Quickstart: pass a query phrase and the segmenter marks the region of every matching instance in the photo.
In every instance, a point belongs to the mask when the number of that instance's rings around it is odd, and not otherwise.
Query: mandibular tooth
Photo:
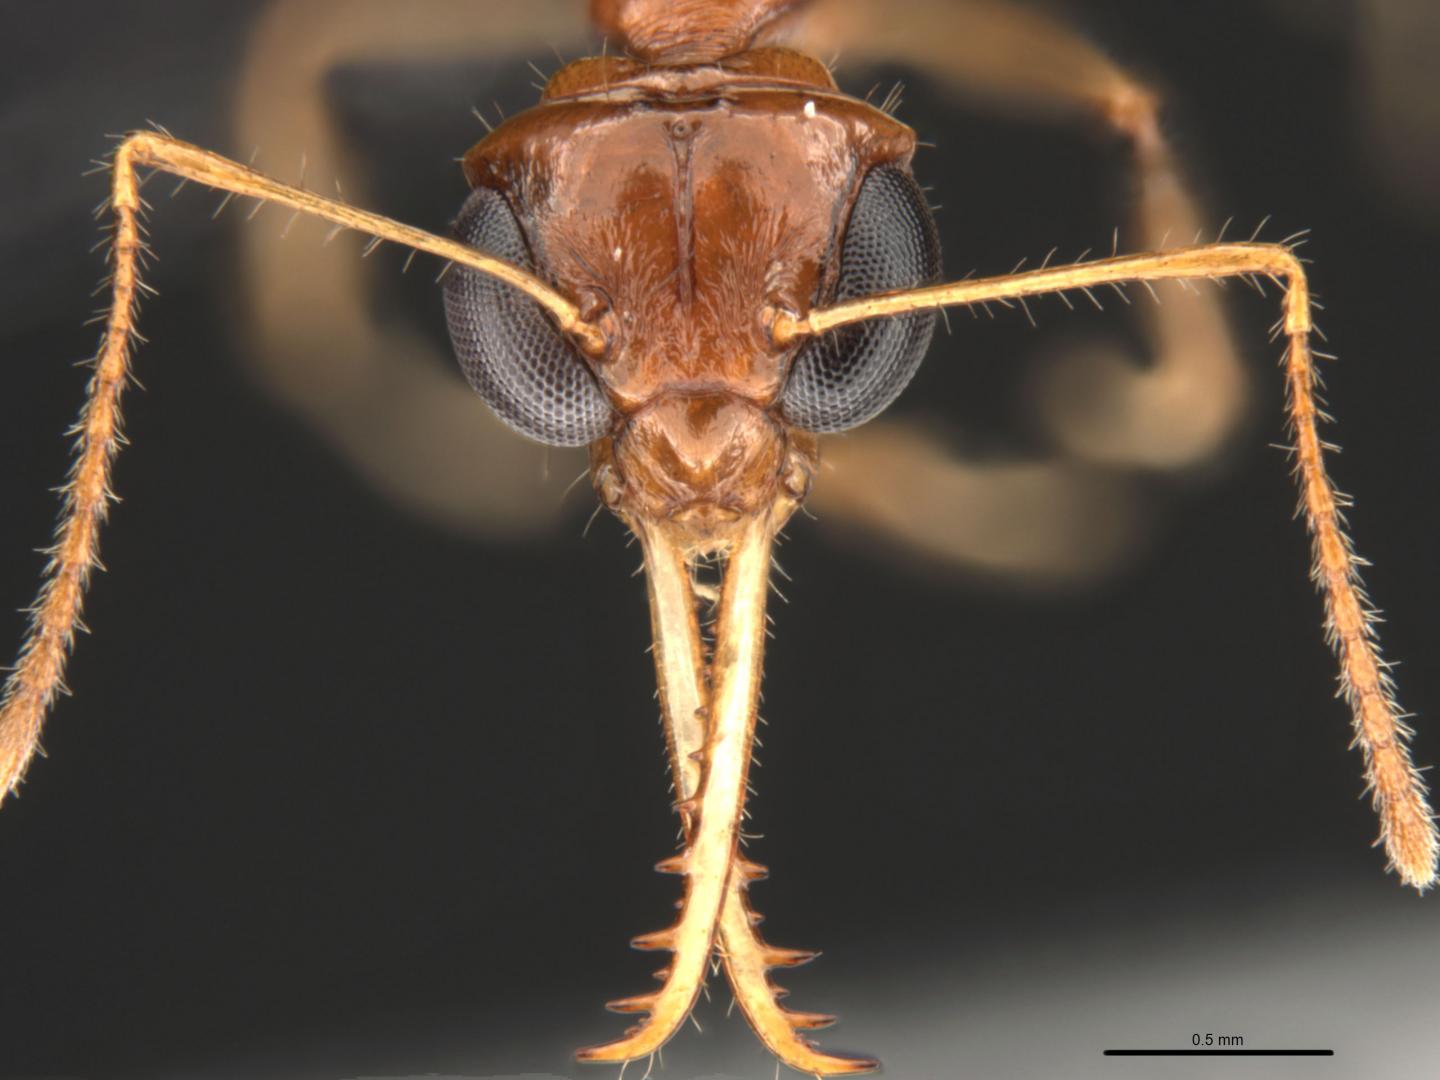
[[[817,951],[781,948],[771,946],[765,948],[763,952],[763,961],[767,967],[794,967],[803,965],[812,961],[821,954]]]
[[[761,864],[741,858],[736,861],[736,868],[746,881],[765,880],[769,875],[769,869]]]
[[[631,947],[637,950],[646,951],[673,950],[675,946],[675,928],[668,928],[663,930],[647,933],[637,936],[631,940]]]
[[[832,1015],[798,1011],[782,1010],[784,1017],[793,1028],[799,1030],[815,1030],[828,1027],[836,1022],[836,1017]]]
[[[607,1003],[606,1008],[610,1011],[617,1013],[647,1013],[652,1011],[659,994],[644,994],[616,1000]]]
[[[686,855],[682,853],[666,858],[655,864],[654,869],[660,873],[680,875],[686,873],[687,863]]]
[[[667,981],[670,975],[671,971],[670,967],[666,967],[656,971],[652,974],[652,978],[657,981],[663,982]]]

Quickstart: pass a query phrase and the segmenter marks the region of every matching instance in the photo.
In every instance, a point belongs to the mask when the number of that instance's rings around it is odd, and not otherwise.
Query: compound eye
[[[782,410],[788,423],[814,433],[841,432],[874,418],[896,399],[918,370],[933,334],[936,312],[929,311],[853,324],[808,342],[795,357],[782,399]],[[831,303],[936,283],[940,275],[940,247],[933,216],[912,174],[897,165],[874,167],[862,183],[844,235],[839,277]]]
[[[445,277],[444,298],[451,341],[465,377],[500,420],[523,435],[553,446],[585,446],[609,433],[613,418],[611,406],[584,360],[535,300],[491,275],[456,266]],[[501,193],[480,187],[467,200],[454,227],[458,238],[472,247],[533,273],[534,261],[519,223]]]

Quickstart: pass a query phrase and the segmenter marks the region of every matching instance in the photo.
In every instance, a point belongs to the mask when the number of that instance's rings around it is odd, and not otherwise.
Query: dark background
[[[212,196],[188,192],[154,216],[159,299],[148,304],[119,492],[70,681],[22,794],[0,813],[0,1076],[570,1075],[570,1049],[619,1033],[600,1003],[644,988],[654,960],[625,950],[629,935],[664,925],[676,882],[647,871],[672,845],[638,558],[610,519],[579,535],[592,502],[582,488],[564,529],[521,545],[461,539],[396,514],[261,394],[242,370],[227,330],[235,237],[244,215],[209,223]],[[827,950],[819,964],[789,978],[797,1007],[844,1012],[825,1044],[877,1052],[895,1076],[1155,1075],[1099,1056],[1104,1046],[1188,1046],[1193,1031],[1244,1035],[1247,1046],[1334,1046],[1334,1062],[1236,1064],[1168,1075],[1423,1076],[1435,1059],[1440,913],[1385,876],[1320,621],[1281,441],[1281,384],[1264,334],[1277,308],[1232,289],[1236,327],[1261,378],[1256,418],[1218,470],[1153,491],[1154,544],[1118,581],[1056,595],[925,573],[798,523],[783,557],[791,576],[768,661],[756,855],[776,872],[755,894],[772,941]],[[1309,226],[1324,328],[1342,361],[1325,371],[1344,452],[1333,471],[1359,502],[1352,521],[1407,705],[1418,712],[1417,760],[1440,762],[1440,579],[1435,572],[1434,219],[1399,198],[1367,141],[1355,96],[1354,6],[1314,5],[1326,18],[1308,30],[1270,5],[1113,2],[1077,5],[1082,23],[1120,59],[1163,77],[1173,102],[1168,125],[1217,221],[1275,216],[1274,237]],[[63,432],[81,402],[92,284],[102,271],[87,210],[104,197],[104,178],[77,176],[113,133],[155,118],[183,137],[227,152],[227,90],[255,4],[57,4],[11,11],[0,92],[0,273],[0,642],[19,642],[67,462]],[[950,270],[1003,271],[1021,255],[1104,244],[1124,211],[1114,163],[1086,137],[950,106],[913,79],[903,116],[941,149],[920,164],[938,190]],[[349,106],[385,171],[386,139],[406,150],[379,208],[440,229],[464,193],[449,161],[478,136],[471,102],[534,100],[523,58],[475,64],[453,100],[423,100],[424,79],[377,72],[416,97],[411,131]],[[901,409],[999,440],[1013,421],[1000,362],[1041,352],[1067,328],[1053,306],[1037,333],[1017,315],[989,325],[958,321]],[[667,1053],[669,1075],[770,1076],[770,1063],[716,993]],[[411,279],[416,321],[440,328],[438,297]]]

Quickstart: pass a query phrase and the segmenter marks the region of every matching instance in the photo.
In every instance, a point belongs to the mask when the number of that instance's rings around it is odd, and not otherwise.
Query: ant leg
[[[781,343],[862,320],[948,306],[1019,300],[1025,297],[1123,283],[1267,276],[1285,288],[1283,331],[1289,341],[1284,363],[1288,394],[1287,404],[1303,510],[1313,542],[1313,577],[1324,598],[1327,636],[1340,661],[1340,687],[1352,710],[1355,741],[1364,755],[1367,785],[1381,821],[1381,836],[1390,864],[1405,884],[1424,890],[1436,881],[1437,833],[1423,783],[1405,745],[1410,732],[1395,699],[1388,667],[1379,653],[1374,614],[1359,578],[1359,560],[1343,530],[1341,511],[1350,502],[1331,485],[1316,422],[1325,418],[1317,403],[1317,377],[1309,344],[1312,322],[1308,282],[1298,258],[1284,245],[1239,243],[1204,245],[1159,253],[1134,255],[858,300],[816,311],[800,320],[779,319],[772,331]]]
[[[881,419],[823,443],[820,474],[807,505],[819,522],[841,538],[859,537],[902,547],[907,565],[919,557],[923,565],[941,570],[957,566],[1036,587],[1073,585],[1105,577],[1128,565],[1145,539],[1145,522],[1133,476],[1067,458],[969,461],[955,453],[943,432],[915,423]]]
[[[1243,417],[1250,394],[1249,377],[1238,359],[1218,296],[1159,286],[1163,304],[1137,305],[1134,314],[1148,340],[1148,362],[1142,366],[1120,346],[1089,345],[1041,365],[1030,399],[1058,452],[1048,460],[971,465],[955,459],[938,437],[883,420],[826,447],[830,473],[814,494],[817,513],[877,529],[934,558],[1039,580],[1086,578],[1118,566],[1143,538],[1134,470],[1183,470],[1213,457]],[[1034,9],[998,0],[908,0],[898,13],[849,0],[821,0],[797,24],[801,39],[825,47],[844,41],[847,62],[901,61],[917,65],[967,96],[1047,122],[1085,122],[1125,140],[1134,176],[1132,222],[1124,237],[1127,247],[1156,251],[1169,242],[1193,243],[1202,219],[1159,126],[1157,94],[1073,30]],[[1100,516],[1084,509],[1097,503],[1114,512]],[[900,506],[925,507],[920,516],[901,514]]]
[[[148,132],[130,135],[117,149],[112,166],[111,208],[116,221],[111,253],[111,305],[83,412],[73,431],[77,438],[75,460],[63,490],[63,506],[56,540],[18,661],[0,694],[0,800],[15,790],[36,750],[45,713],[63,684],[63,668],[80,620],[84,591],[93,568],[98,566],[98,533],[113,496],[109,487],[110,466],[121,442],[119,402],[128,377],[131,345],[141,340],[135,327],[138,298],[144,289],[139,273],[145,250],[138,169],[155,168],[218,189],[271,202],[329,220],[333,224],[444,258],[500,278],[525,292],[550,311],[564,330],[581,337],[594,333],[580,320],[574,305],[528,273],[460,244],[280,183],[219,156],[161,134]]]
[[[567,484],[586,467],[581,451],[540,447],[514,436],[455,374],[455,361],[415,327],[381,316],[372,298],[391,281],[396,268],[373,260],[337,259],[308,237],[283,237],[278,227],[258,225],[239,229],[242,308],[235,330],[244,346],[238,352],[268,391],[322,436],[369,484],[410,512],[480,536],[542,531],[559,523]],[[240,73],[234,107],[236,147],[259,147],[263,161],[294,170],[302,160],[312,187],[325,191],[339,177],[349,202],[372,206],[376,162],[346,140],[331,101],[334,73],[346,64],[496,57],[531,51],[542,64],[555,65],[552,42],[568,50],[585,28],[576,5],[559,0],[346,0],[283,0],[267,5],[252,33]],[[436,210],[434,222],[448,221],[459,208],[460,193]],[[468,147],[442,149],[438,167]],[[454,165],[456,192],[464,188]]]
[[[1134,205],[1124,244],[1132,250],[1159,250],[1167,244],[1197,243],[1204,223],[1160,127],[1158,92],[1112,61],[1075,30],[1033,8],[1002,0],[908,0],[908,19],[850,0],[820,0],[813,17],[850,38],[846,58],[873,61],[896,60],[917,64],[965,94],[1020,113],[1054,121],[1096,123],[1129,145],[1134,173]],[[1249,393],[1245,371],[1236,354],[1217,296],[1184,292],[1179,286],[1162,291],[1164,303],[1137,311],[1152,342],[1150,362],[1143,369],[1117,348],[1058,358],[1037,387],[1037,409],[1057,440],[1074,456],[1109,466],[1170,470],[1202,463],[1219,449],[1241,419]]]

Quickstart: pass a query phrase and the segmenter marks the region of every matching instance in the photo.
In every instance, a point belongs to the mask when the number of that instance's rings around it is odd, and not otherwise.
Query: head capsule
[[[805,433],[839,430],[865,421],[889,404],[913,374],[928,343],[934,316],[918,315],[812,342],[777,344],[769,329],[779,311],[796,317],[842,298],[930,283],[938,274],[938,245],[928,209],[909,171],[915,134],[882,111],[839,93],[822,64],[786,49],[755,49],[702,62],[660,63],[632,57],[578,61],[555,75],[540,106],[505,123],[465,156],[465,170],[479,201],[504,218],[533,270],[575,301],[606,343],[597,355],[583,357],[563,342],[570,365],[536,344],[535,325],[515,320],[520,371],[491,356],[474,360],[466,371],[506,421],[535,436],[535,424],[514,419],[537,413],[526,395],[542,398],[541,419],[559,416],[566,439],[606,445],[595,458],[597,486],[618,511],[699,521],[709,528],[732,514],[748,515],[810,481],[794,474],[796,438],[814,451]],[[496,404],[496,386],[519,387],[521,400]],[[467,312],[463,305],[452,309],[452,334]]]

